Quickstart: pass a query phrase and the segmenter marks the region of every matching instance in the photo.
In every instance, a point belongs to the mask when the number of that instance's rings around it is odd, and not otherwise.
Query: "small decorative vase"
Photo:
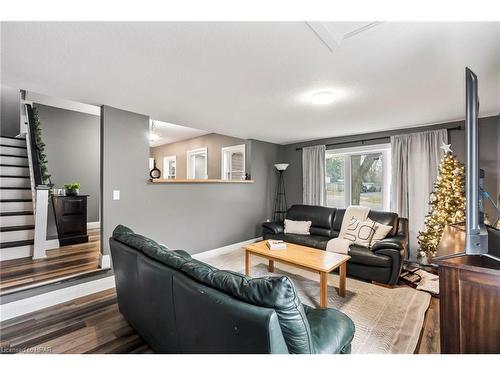
[[[66,189],[65,192],[67,196],[75,196],[79,194],[79,189]]]

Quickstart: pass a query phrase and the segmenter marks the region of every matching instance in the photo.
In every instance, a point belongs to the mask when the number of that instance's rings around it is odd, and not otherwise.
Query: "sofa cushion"
[[[385,225],[392,226],[392,230],[386,235],[389,237],[395,236],[397,234],[398,224],[398,214],[391,212],[386,212],[382,211],[370,210],[369,215],[368,213],[368,218],[378,223]]]
[[[345,353],[350,351],[350,347],[355,331],[355,327],[353,321],[345,314],[337,310],[328,308],[326,309],[317,309],[304,305],[305,312],[310,326],[314,350],[315,354],[330,354]]]
[[[299,354],[309,354],[313,352],[310,329],[303,306],[299,299],[292,282],[286,277],[273,277],[251,278],[235,272],[220,270],[196,260],[192,260],[181,267],[181,271],[207,286],[214,288],[242,301],[255,305],[275,309],[284,338],[290,353]]]
[[[305,235],[287,234],[283,234],[280,239],[286,242],[288,242],[300,245],[312,247],[325,250],[327,243],[330,239],[329,237],[314,235]]]
[[[390,257],[385,256],[376,254],[368,248],[355,245],[351,245],[349,249],[348,255],[351,256],[349,263],[353,263],[362,264],[375,267],[391,267],[391,261]]]
[[[311,221],[312,223],[310,230],[310,234],[315,235],[319,235],[330,236],[331,234],[333,218],[335,214],[336,209],[334,208],[320,206],[302,205],[293,205],[287,212],[286,218],[290,220],[301,221]]]
[[[116,240],[131,247],[164,264],[173,268],[178,269],[185,263],[191,260],[191,256],[186,252],[181,250],[175,251],[171,251],[166,247],[149,238],[135,233],[129,228],[122,225],[118,225],[113,232],[112,236]]]

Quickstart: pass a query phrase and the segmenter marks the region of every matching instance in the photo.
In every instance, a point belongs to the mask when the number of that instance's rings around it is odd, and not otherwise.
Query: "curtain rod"
[[[374,141],[377,140],[381,140],[390,138],[390,136],[386,136],[382,137],[366,138],[365,139],[346,141],[341,142],[326,144],[325,146],[327,147],[340,145],[356,143],[361,143],[362,145],[366,142]],[[455,127],[443,128],[451,131],[452,130],[458,130],[462,129],[462,126],[453,126]],[[304,147],[308,147],[306,146],[302,147],[298,147],[297,146],[296,151],[301,151]]]

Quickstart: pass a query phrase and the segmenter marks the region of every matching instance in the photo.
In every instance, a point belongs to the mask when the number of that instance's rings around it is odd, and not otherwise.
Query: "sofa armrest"
[[[279,234],[284,233],[284,228],[283,223],[279,222],[265,222],[262,224],[263,230],[263,232],[269,234]]]
[[[345,354],[349,353],[351,344],[355,331],[355,327],[353,321],[345,314],[335,309],[329,308],[321,308],[315,309],[306,305],[303,305],[310,328],[311,335],[311,339],[313,346],[313,354]]]
[[[393,285],[397,283],[403,264],[403,260],[405,256],[406,248],[402,246],[400,249],[394,248],[386,247],[384,248],[375,249],[374,253],[378,255],[382,255],[391,258],[391,273],[389,279],[386,283],[390,285]]]
[[[372,251],[376,252],[377,250],[384,249],[405,250],[407,246],[408,242],[408,238],[406,236],[402,235],[395,235],[397,236],[387,238],[375,243],[371,248]]]

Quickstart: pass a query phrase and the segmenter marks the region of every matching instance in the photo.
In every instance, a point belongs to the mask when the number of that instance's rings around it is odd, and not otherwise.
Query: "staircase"
[[[0,261],[27,257],[31,257],[33,253],[34,237],[34,230],[33,199],[32,195],[26,141],[25,139],[1,136],[0,139]]]

